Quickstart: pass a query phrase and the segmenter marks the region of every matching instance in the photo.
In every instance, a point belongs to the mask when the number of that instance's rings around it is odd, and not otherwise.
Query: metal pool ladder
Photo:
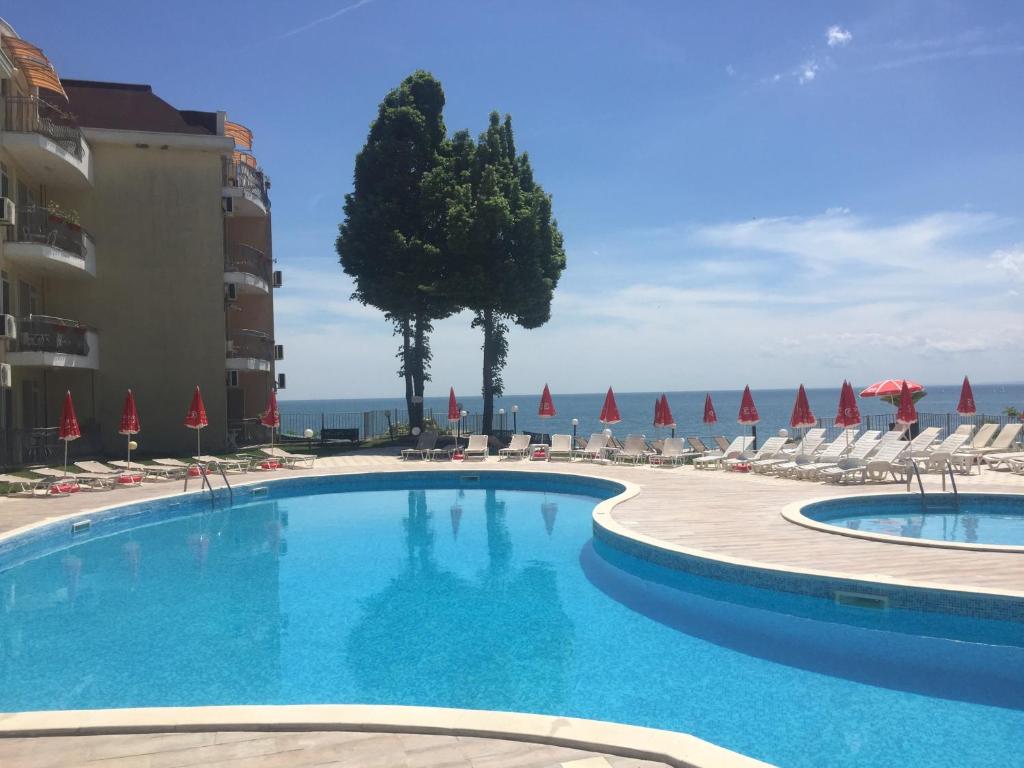
[[[908,460],[907,485],[907,491],[910,492],[912,483],[912,476],[916,476],[919,490],[921,496],[922,504],[926,503],[926,495],[923,484],[920,468],[915,458]],[[946,458],[941,475],[942,479],[942,491],[946,492],[946,476],[948,473],[952,489],[952,493],[955,505],[959,506],[958,488],[955,480],[954,469],[950,460]]]
[[[187,492],[189,479],[190,476],[189,471],[194,467],[198,469],[203,486],[208,489],[211,495],[211,502],[215,501],[215,492],[209,480],[207,470],[210,465],[204,465],[197,463],[193,463],[188,465],[185,476],[183,492]],[[227,477],[222,465],[218,462],[210,462],[215,465],[220,474],[229,493],[229,501],[233,505],[233,490]]]

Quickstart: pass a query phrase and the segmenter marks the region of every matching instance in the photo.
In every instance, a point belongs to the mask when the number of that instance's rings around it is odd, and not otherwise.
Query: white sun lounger
[[[48,480],[50,485],[64,480],[75,483],[82,489],[93,491],[109,490],[115,487],[116,477],[112,475],[97,475],[90,473],[66,473],[62,470],[48,467],[28,468],[31,473],[39,475]]]
[[[622,449],[612,454],[612,459],[617,463],[641,463],[646,460],[650,453],[646,442],[643,437],[636,435],[628,435],[625,441]]]
[[[0,483],[5,483],[13,488],[12,494],[45,495],[67,495],[65,494],[54,494],[50,492],[51,485],[54,481],[50,477],[28,478],[12,475],[4,474],[0,476]]]
[[[776,436],[767,439],[760,448],[753,452],[746,451],[736,457],[722,459],[722,465],[727,469],[732,469],[739,465],[746,464],[751,464],[757,461],[771,459],[782,452],[788,440],[788,437]]]
[[[799,457],[812,457],[823,445],[826,430],[821,428],[815,428],[808,431],[806,435],[792,448],[784,448],[772,458],[762,459],[752,463],[752,471],[760,473],[770,473],[775,466],[795,460]]]
[[[891,472],[896,479],[898,474],[905,473],[905,464],[900,462],[900,458],[908,449],[908,442],[898,441],[879,442],[877,449],[869,459],[859,459],[852,457],[832,468],[826,468],[819,473],[819,478],[827,482],[845,483],[856,482],[865,482],[869,479],[877,481],[885,480]]]
[[[953,455],[969,441],[971,436],[970,432],[955,432],[923,457],[911,457],[922,459],[918,466],[923,471],[945,471],[947,463],[951,464]]]
[[[798,455],[787,462],[781,463],[774,467],[772,471],[780,477],[795,477],[806,479],[805,470],[814,473],[825,467],[834,465],[864,437],[856,438],[856,429],[849,429],[844,431],[814,456],[804,456]]]
[[[498,450],[499,459],[516,458],[525,458],[529,451],[530,439],[530,435],[526,434],[514,434],[512,437],[508,446]]]
[[[575,452],[576,456],[584,460],[599,461],[605,458],[610,449],[609,444],[609,436],[603,433],[593,433],[587,441],[585,446]]]
[[[648,460],[652,466],[675,466],[683,463],[689,458],[693,458],[697,456],[696,452],[690,451],[686,451],[684,445],[682,438],[676,437],[674,438],[667,438],[663,441],[660,453],[650,456]]]
[[[295,454],[278,447],[271,448],[260,448],[259,450],[268,457],[280,459],[287,469],[311,468],[315,465],[316,455],[310,454]]]
[[[753,444],[754,437],[750,436],[738,436],[727,446],[726,450],[719,452],[712,452],[701,457],[696,458],[693,463],[696,469],[720,469],[722,461],[727,458],[733,458],[750,449]]]
[[[193,456],[194,461],[207,466],[216,465],[223,468],[225,472],[244,473],[249,470],[252,462],[251,459],[234,459],[220,458],[211,455]]]
[[[183,467],[154,464],[144,464],[134,461],[129,464],[126,460],[112,460],[108,464],[123,471],[142,472],[145,479],[169,480],[184,476],[187,466]]]
[[[551,436],[551,444],[547,452],[547,460],[571,460],[573,455],[573,445],[572,436],[567,434],[555,434]]]
[[[434,450],[438,436],[436,432],[431,431],[429,432],[423,432],[419,435],[416,446],[412,448],[408,448],[400,450],[400,456],[402,460],[407,460],[412,458],[425,459],[430,458]]]

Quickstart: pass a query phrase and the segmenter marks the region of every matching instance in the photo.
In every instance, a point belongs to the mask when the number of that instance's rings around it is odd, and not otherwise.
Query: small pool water
[[[801,511],[804,516],[816,521],[855,531],[918,539],[977,544],[1024,546],[1024,494],[960,494],[958,498],[948,494],[929,494],[924,497],[910,493],[903,495],[836,499],[805,506]]]
[[[592,538],[592,508],[622,489],[608,482],[491,471],[476,474],[407,472],[275,482],[259,497],[238,489],[235,506],[176,500],[141,504],[109,517],[95,515],[88,531],[73,536],[67,523],[0,546],[0,711],[115,707],[317,703],[401,704],[517,711],[600,719],[681,731],[781,766],[1004,766],[1024,764],[1024,624],[930,613],[845,607],[831,601],[703,579],[640,561]]]

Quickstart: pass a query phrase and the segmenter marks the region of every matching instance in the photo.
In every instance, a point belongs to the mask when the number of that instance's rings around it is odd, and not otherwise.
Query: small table
[[[546,461],[549,455],[550,447],[549,445],[542,443],[533,443],[528,446],[528,456],[530,461]],[[537,452],[541,452],[542,456],[537,456]]]

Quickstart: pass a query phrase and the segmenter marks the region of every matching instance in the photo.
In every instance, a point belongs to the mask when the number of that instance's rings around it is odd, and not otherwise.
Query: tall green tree
[[[551,198],[535,180],[528,156],[516,152],[511,117],[492,112],[487,130],[474,143],[467,131],[454,134],[446,163],[449,175],[447,221],[450,275],[449,291],[458,298],[457,303],[474,313],[473,326],[483,331],[483,431],[490,434],[493,424],[494,398],[504,392],[502,373],[506,363],[510,322],[529,330],[545,324],[550,318],[552,296],[566,263],[562,236],[553,217]]]
[[[398,375],[404,379],[410,426],[422,426],[424,383],[429,380],[430,349],[429,338],[433,322],[460,309],[442,289],[447,273],[445,261],[445,195],[423,193],[425,179],[441,179],[447,142],[443,113],[445,98],[441,85],[429,72],[417,71],[386,95],[370,128],[366,143],[356,158],[353,191],[346,196],[336,249],[344,272],[355,280],[354,299],[383,311],[402,340],[397,356],[400,361]]]

